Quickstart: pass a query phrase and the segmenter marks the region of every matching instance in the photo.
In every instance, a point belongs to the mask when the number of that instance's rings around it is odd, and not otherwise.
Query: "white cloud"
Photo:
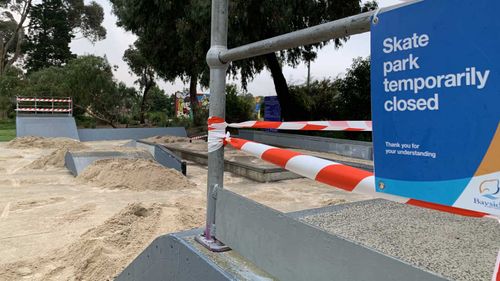
[[[101,0],[96,0],[104,9],[105,14],[104,25],[107,30],[107,38],[94,44],[85,39],[80,39],[76,40],[71,43],[71,48],[73,52],[80,55],[85,54],[95,54],[101,56],[106,56],[112,65],[117,65],[118,69],[115,73],[115,77],[119,80],[124,82],[131,87],[137,77],[130,74],[127,64],[123,61],[122,57],[124,52],[136,39],[135,35],[121,28],[116,26],[116,16],[112,14],[109,1]],[[317,59],[311,63],[311,76],[315,79],[334,77],[345,72],[345,69],[351,65],[352,59],[359,56],[364,57],[368,56],[370,52],[370,35],[367,33],[353,36],[342,48],[336,50],[332,44],[329,45],[319,51]],[[255,95],[275,95],[274,86],[270,73],[264,70],[261,74],[257,75],[253,81],[248,84],[248,91]],[[307,74],[307,68],[305,64],[301,64],[295,68],[286,66],[283,70],[285,77],[290,84],[299,84],[305,82]],[[160,86],[169,94],[170,94],[188,87],[178,79],[174,83],[160,82]],[[380,8],[400,3],[400,0],[378,0]],[[234,82],[229,79],[228,82]]]

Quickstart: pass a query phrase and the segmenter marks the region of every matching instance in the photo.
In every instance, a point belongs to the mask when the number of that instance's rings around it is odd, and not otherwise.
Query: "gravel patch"
[[[382,200],[372,200],[368,205],[366,202],[349,204],[349,208],[342,208],[300,218],[303,221],[323,229],[329,232],[374,249],[445,277],[454,280],[491,280],[500,244],[500,226],[497,220],[487,219],[469,218]]]

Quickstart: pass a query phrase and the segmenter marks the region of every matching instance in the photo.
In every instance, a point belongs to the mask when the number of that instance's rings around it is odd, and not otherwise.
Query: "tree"
[[[61,66],[65,64],[70,60],[76,56],[72,54],[69,45],[73,38],[72,29],[68,22],[68,10],[60,8],[64,5],[62,0],[44,0],[39,4],[32,7],[30,20],[28,42],[26,46],[26,52],[28,56],[26,66],[29,72],[36,71],[51,66]]]
[[[130,46],[125,52],[123,57],[124,61],[128,64],[130,68],[132,73],[139,77],[134,83],[138,84],[143,93],[142,94],[142,99],[140,107],[139,119],[141,124],[145,124],[145,114],[147,103],[148,94],[152,88],[156,85],[155,78],[156,80],[156,75],[154,70],[150,63],[146,59],[136,47]]]
[[[168,80],[178,77],[190,79],[190,91],[193,108],[195,107],[196,79],[201,79],[202,85],[207,83],[205,56],[209,48],[210,18],[210,1],[195,0],[189,1],[171,1],[167,2],[130,0],[111,0],[114,11],[118,18],[118,24],[138,35],[140,43],[138,49],[154,63],[154,67],[160,75]],[[246,0],[230,1],[229,47],[236,46],[279,35],[361,12],[360,0],[341,1],[337,0],[293,1],[280,0],[276,1]],[[230,73],[234,75],[240,74],[244,89],[248,80],[265,68],[270,70],[275,84],[275,88],[281,104],[284,120],[293,120],[297,107],[291,101],[287,83],[282,72],[282,64],[297,65],[303,60],[312,61],[316,55],[315,51],[329,42],[323,42],[313,45],[301,47],[231,64]],[[334,40],[335,46],[340,46],[347,38]],[[369,2],[364,8],[373,8],[376,4]]]
[[[0,9],[6,9],[0,15],[0,77],[4,74],[8,68],[14,64],[21,55],[21,48],[24,37],[24,24],[29,15],[32,2],[31,0],[0,0]],[[20,21],[16,21],[14,14],[18,15]]]
[[[364,59],[359,57],[353,60],[353,63],[344,78],[337,81],[337,87],[340,93],[336,100],[336,104],[339,112],[339,117],[345,120],[371,120],[371,104],[370,71],[370,57]]]
[[[376,2],[370,1],[361,8],[359,0],[340,1],[336,0],[294,1],[280,0],[276,1],[244,0],[234,1],[233,8],[234,12],[230,14],[229,34],[233,34],[229,38],[230,46],[245,44],[291,32],[355,14],[377,7]],[[282,71],[282,65],[287,64],[294,67],[303,61],[309,62],[315,59],[317,50],[332,42],[337,48],[350,38],[346,37],[269,54],[259,57],[234,63],[231,70],[234,76],[239,69],[244,88],[246,85],[246,81],[266,68],[270,71],[273,78],[275,89],[281,106],[282,118],[287,121],[301,120],[297,114],[301,109],[295,101],[289,90],[287,82]],[[261,25],[256,29],[256,24]]]
[[[237,85],[231,84],[226,86],[226,120],[230,123],[247,121],[252,119],[254,111],[255,106],[255,102],[254,97],[250,94],[238,93]]]
[[[166,95],[164,90],[160,89],[158,86],[154,86],[151,90],[150,92],[150,96],[148,100],[148,110],[152,112],[163,112],[168,116],[173,116],[173,98],[170,96]]]
[[[0,0],[0,9],[5,9],[0,14],[0,76],[4,74],[7,67],[13,65],[22,56],[23,49],[22,47],[25,42],[25,24],[31,21],[31,12],[33,5],[32,0]],[[64,10],[67,14],[66,22],[70,28],[72,36],[79,33],[84,37],[94,42],[105,38],[106,34],[105,28],[101,26],[104,16],[103,8],[94,1],[85,6],[84,0],[62,0],[62,6],[58,9]],[[42,3],[37,5],[42,5],[44,1]]]
[[[169,1],[111,0],[113,7],[113,11],[118,17],[118,25],[123,27],[127,30],[134,32],[139,38],[136,44],[137,49],[147,58],[159,76],[168,81],[173,81],[177,78],[181,78],[185,82],[189,82],[190,103],[195,115],[197,108],[197,86],[200,80],[202,85],[208,84],[205,56],[209,47],[210,29],[210,1],[201,0],[181,1]]]
[[[22,93],[23,83],[23,71],[10,65],[5,71],[5,75],[0,76],[0,120],[8,117],[9,113],[13,107],[13,101],[14,97]]]
[[[112,68],[105,58],[90,55],[79,57],[68,62],[68,64],[62,67],[49,67],[29,74],[23,92],[33,96],[51,96],[55,97],[68,96],[72,97],[76,115],[86,114],[115,128],[122,115],[130,112],[131,105],[135,103],[137,99],[135,90],[131,90],[124,85],[117,85],[113,77]]]

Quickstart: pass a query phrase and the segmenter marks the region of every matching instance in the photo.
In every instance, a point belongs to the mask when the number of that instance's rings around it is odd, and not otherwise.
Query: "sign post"
[[[500,216],[500,22],[496,14],[500,7],[500,1],[446,0],[425,0],[400,8],[382,13],[372,24],[372,102],[375,172],[377,191],[466,209],[484,212]]]

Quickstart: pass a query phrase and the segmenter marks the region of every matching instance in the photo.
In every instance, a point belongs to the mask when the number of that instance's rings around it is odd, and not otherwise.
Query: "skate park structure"
[[[117,158],[134,158],[153,159],[160,164],[166,167],[175,169],[186,175],[186,162],[181,159],[164,147],[156,144],[144,141],[134,141],[141,139],[156,136],[169,135],[183,137],[187,136],[185,129],[181,127],[159,128],[130,128],[108,129],[77,129],[76,123],[72,113],[73,104],[71,98],[49,98],[27,97],[17,97],[16,115],[16,137],[28,136],[49,137],[63,137],[83,141],[120,140],[134,140],[124,145],[128,147],[134,147],[146,149],[150,154],[137,151],[132,152],[122,151],[108,151],[78,152],[68,151],[65,156],[65,165],[75,177],[79,175],[87,166],[100,159]]]
[[[425,216],[426,210],[404,205],[398,210],[386,200],[374,200],[323,208],[290,214],[279,212],[223,188],[224,152],[223,147],[208,153],[207,218],[205,229],[160,236],[118,276],[117,280],[290,280],[450,280],[454,266],[450,263],[443,268],[430,271],[417,264],[411,264],[397,257],[397,251],[389,254],[361,244],[356,238],[344,238],[327,229],[327,225],[345,225],[354,224],[361,219],[355,216],[341,215],[342,220],[336,221],[322,215],[341,213],[361,207],[366,209],[368,214],[376,208],[386,208],[386,212],[379,212],[380,217],[363,218],[364,224],[373,226],[373,234],[385,236],[384,228],[378,229],[377,225],[390,218],[391,224],[385,228],[397,227],[405,241],[397,241],[413,250],[422,246],[416,238],[426,235],[415,231],[405,214],[416,212],[419,221],[431,229],[437,237],[443,236],[442,220],[449,220],[449,214],[432,214],[435,219]],[[337,38],[368,32],[372,21],[377,21],[377,15],[419,1],[414,1],[353,16],[227,50],[228,10],[228,0],[212,0],[212,13],[211,46],[206,58],[211,70],[210,89],[210,116],[224,117],[225,100],[224,93],[228,63],[234,61]],[[438,241],[429,250],[441,256],[451,256],[442,241]],[[369,144],[360,146],[359,157],[371,157]],[[471,243],[476,239],[472,236],[460,238]],[[487,255],[496,256],[496,249],[494,245]],[[458,227],[466,229],[469,222],[464,222]],[[476,252],[472,246],[469,253],[483,255]],[[495,228],[498,223],[492,220],[490,226]],[[308,217],[319,217],[316,222]],[[458,263],[468,263],[467,258]],[[389,239],[385,243],[392,243]]]

